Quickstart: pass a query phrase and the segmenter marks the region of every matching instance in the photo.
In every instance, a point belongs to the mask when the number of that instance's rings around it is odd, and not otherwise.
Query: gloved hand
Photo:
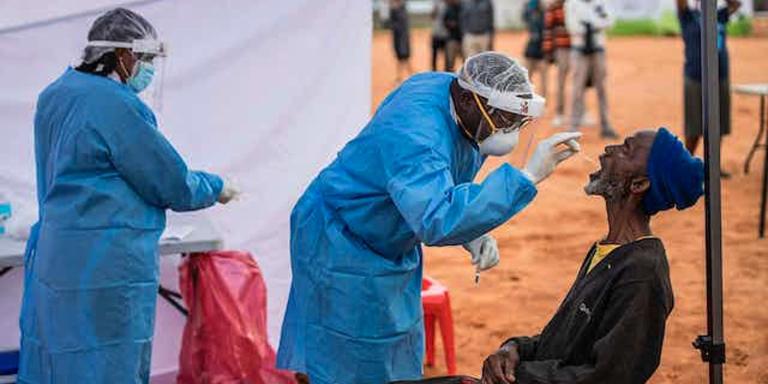
[[[500,259],[496,240],[490,234],[486,234],[482,236],[463,245],[463,246],[471,255],[472,264],[475,265],[478,271],[483,271],[492,268],[498,264]]]
[[[235,199],[240,195],[240,190],[236,187],[234,185],[229,179],[224,179],[224,185],[217,201],[222,204],[226,204]]]
[[[580,151],[580,147],[577,140],[583,135],[579,132],[562,132],[553,135],[539,143],[531,158],[522,171],[534,184],[537,184],[549,176],[558,164]],[[566,148],[558,148],[561,144],[566,146]]]

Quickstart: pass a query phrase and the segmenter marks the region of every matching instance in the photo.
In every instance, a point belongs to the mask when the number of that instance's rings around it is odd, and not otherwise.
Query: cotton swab
[[[579,157],[593,165],[597,167],[599,167],[600,166],[599,162],[588,156],[582,152],[579,152]]]
[[[599,162],[598,162],[592,158],[583,153],[581,150],[580,144],[574,139],[575,140],[570,140],[564,143],[566,145],[579,155],[579,157],[595,166],[600,166]]]

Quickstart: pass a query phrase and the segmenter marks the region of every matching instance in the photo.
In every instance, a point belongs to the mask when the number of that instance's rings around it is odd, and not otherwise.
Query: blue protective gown
[[[165,226],[165,210],[187,211],[208,207],[215,203],[224,183],[218,176],[189,170],[180,156],[157,129],[154,114],[128,87],[111,79],[69,69],[39,96],[35,120],[35,142],[39,220],[33,228],[25,257],[25,285],[20,326],[22,332],[19,383],[69,384],[73,383],[148,383],[149,376],[158,279],[158,241]]]
[[[471,241],[506,221],[530,202],[536,194],[535,186],[520,172],[506,163],[491,173],[480,185],[472,183],[484,160],[474,143],[463,136],[450,112],[449,87],[454,75],[430,73],[414,76],[386,98],[371,121],[357,137],[346,145],[333,163],[323,170],[307,189],[294,208],[291,218],[291,255],[293,279],[278,354],[278,367],[308,373],[313,384],[378,384],[396,380],[421,378],[424,344],[421,299],[422,259],[421,242],[431,246],[458,245]]]

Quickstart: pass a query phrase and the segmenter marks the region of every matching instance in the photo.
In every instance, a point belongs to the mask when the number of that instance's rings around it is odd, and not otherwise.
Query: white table
[[[159,246],[159,251],[160,255],[186,254],[218,250],[222,248],[222,239],[211,223],[205,217],[200,214],[168,214],[168,228],[179,227],[189,227],[194,229],[181,240],[176,241],[166,240],[161,240]],[[0,270],[7,268],[22,267],[25,248],[25,242],[17,241],[0,235]]]
[[[169,213],[167,227],[172,230],[176,228],[190,228],[191,232],[180,240],[161,240],[159,246],[160,256],[180,254],[184,255],[194,253],[214,251],[222,248],[223,242],[220,236],[211,223],[201,213],[191,213],[181,214]],[[0,236],[0,277],[15,267],[23,267],[23,260],[26,243]],[[187,311],[181,303],[181,297],[178,293],[160,286],[158,294],[183,314],[187,316]]]
[[[744,167],[745,173],[749,173],[749,167],[753,156],[758,149],[763,149],[766,151],[764,159],[761,200],[760,205],[760,213],[758,234],[760,238],[765,238],[766,218],[766,206],[768,203],[767,194],[768,196],[768,137],[763,143],[763,138],[765,135],[767,122],[766,115],[766,97],[768,97],[768,83],[760,83],[756,84],[746,84],[733,86],[733,92],[741,94],[760,96],[760,107],[759,128],[758,133],[746,159]]]

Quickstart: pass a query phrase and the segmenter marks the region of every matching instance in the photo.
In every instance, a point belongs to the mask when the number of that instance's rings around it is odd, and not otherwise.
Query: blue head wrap
[[[702,160],[692,156],[678,139],[665,128],[659,128],[651,148],[647,163],[647,173],[651,184],[643,199],[643,209],[649,215],[653,215],[660,211],[666,210],[675,207],[680,211],[695,204],[703,193],[704,167]]]

